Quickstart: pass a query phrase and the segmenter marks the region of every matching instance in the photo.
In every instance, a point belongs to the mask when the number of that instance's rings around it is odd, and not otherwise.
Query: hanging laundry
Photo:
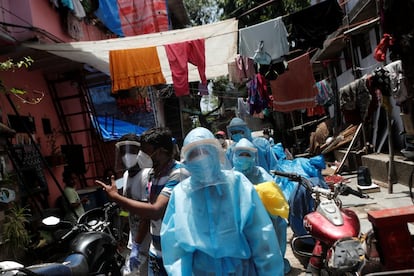
[[[369,74],[364,76],[366,80],[365,84],[371,96],[371,100],[369,104],[367,116],[367,120],[371,120],[369,119],[373,117],[372,116],[378,109],[382,102],[382,96],[380,90],[373,86],[372,83],[372,74]]]
[[[169,30],[167,9],[166,5],[167,1],[163,0],[125,0],[121,1],[117,1],[123,34],[126,36],[130,36],[153,33],[156,33]]]
[[[250,26],[239,30],[239,52],[241,56],[253,58],[261,44],[263,41],[263,46],[262,51],[270,55],[271,60],[276,60],[285,55],[289,52],[288,34],[281,16],[252,26]]]
[[[98,9],[99,5],[99,1],[97,0],[82,0],[80,1],[84,9],[85,13],[89,16],[93,16],[93,13]]]
[[[318,82],[316,82],[316,86],[318,90],[318,93],[316,97],[317,104],[321,106],[326,106],[332,104],[333,92],[329,82],[326,80],[322,80]]]
[[[343,87],[339,91],[340,108],[345,116],[345,120],[347,123],[364,122],[367,116],[368,111],[372,97],[366,85],[366,77],[358,79]]]
[[[200,100],[200,109],[203,114],[209,113],[213,115],[217,114],[219,100],[217,96],[213,95],[213,87],[214,85],[212,81],[210,81],[207,86],[207,94],[202,95],[201,99]],[[214,113],[213,112],[212,114],[213,110],[217,110]]]
[[[283,59],[282,61],[273,61],[270,65],[260,64],[259,71],[259,73],[263,75],[267,80],[276,80],[278,76],[282,74],[287,70],[288,70],[288,63],[287,61]]]
[[[306,109],[306,113],[308,117],[319,116],[325,115],[325,108],[323,106],[317,105],[315,107],[309,108]]]
[[[149,86],[167,83],[162,73],[157,51],[155,47],[149,47],[147,48],[141,48],[109,51],[109,57],[110,73],[112,81],[112,92],[116,94],[116,91],[136,87]]]
[[[387,52],[391,45],[392,46],[394,43],[394,39],[389,34],[385,33],[384,35],[383,33],[383,37],[380,42],[376,47],[373,55],[376,60],[380,62],[382,62],[386,60]]]
[[[250,118],[250,109],[249,104],[246,98],[238,98],[237,101],[237,108],[236,112],[237,116],[238,117],[245,121],[246,121],[249,116]]]
[[[407,88],[405,82],[405,77],[403,73],[401,60],[397,60],[384,66],[384,68],[388,71],[389,71],[390,82],[391,94],[395,100],[397,105],[399,106],[408,99],[408,95]]]
[[[117,35],[122,37],[127,36],[131,36],[152,33],[160,32],[169,30],[167,9],[165,0],[124,0],[120,1],[110,0],[99,0],[99,7],[95,13],[96,17],[110,30]]]
[[[197,66],[200,78],[202,84],[207,84],[207,81],[205,73],[206,64],[205,59],[205,39],[198,39],[184,42],[165,45],[165,48],[169,63],[172,74],[172,78],[175,92],[176,96],[182,96],[189,95],[188,72],[188,62],[196,66]]]
[[[81,0],[72,0],[73,2],[73,13],[77,19],[82,19],[86,17],[86,14],[81,2],[79,1]]]
[[[372,85],[377,88],[380,89],[383,96],[391,96],[391,87],[390,72],[383,67],[378,67],[373,71],[372,76]]]
[[[289,70],[282,74],[275,80],[270,82],[271,89],[273,97],[273,107],[275,111],[286,112],[313,107],[316,105],[315,98],[318,93],[318,89],[316,87],[308,52],[305,54],[289,61],[288,62],[288,66]]]
[[[115,34],[121,37],[125,36],[122,29],[121,24],[121,20],[117,4],[117,1],[113,0],[99,0],[99,3],[98,8],[94,13],[97,18],[111,31]]]
[[[74,10],[74,8],[73,1],[71,0],[60,0],[60,4],[61,3],[63,7],[66,7],[72,11]]]
[[[269,107],[270,100],[268,91],[265,78],[260,74],[256,74],[256,76],[246,84],[248,93],[249,111],[251,116],[263,118],[263,114],[262,113],[265,108]]]
[[[242,57],[242,56],[238,54],[235,59],[235,61],[228,64],[229,76],[229,81],[234,83],[236,84],[240,84],[254,77],[256,73],[253,59],[252,59],[248,57]]]
[[[323,43],[328,35],[337,30],[342,24],[343,12],[337,0],[327,0],[290,14],[283,18],[285,26],[291,26],[290,31],[289,39],[294,42],[292,46],[295,49],[305,49],[317,47],[318,48],[323,48]]]
[[[149,100],[148,93],[148,87],[139,87],[126,90],[120,90],[115,97],[118,110],[125,114],[131,115],[132,114],[138,113],[151,112],[152,110],[150,105],[148,105]]]
[[[260,65],[262,64],[265,65],[270,65],[272,60],[272,59],[271,55],[264,50],[264,42],[262,41],[260,41],[253,57],[254,62]]]

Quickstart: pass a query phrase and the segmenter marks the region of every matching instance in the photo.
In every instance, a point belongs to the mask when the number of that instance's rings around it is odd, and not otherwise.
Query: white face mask
[[[135,165],[136,165],[137,161],[137,154],[126,153],[126,154],[122,156],[122,161],[127,170]]]
[[[138,164],[140,167],[141,168],[152,168],[153,166],[153,162],[150,156],[144,152],[140,150],[138,153],[137,160]]]

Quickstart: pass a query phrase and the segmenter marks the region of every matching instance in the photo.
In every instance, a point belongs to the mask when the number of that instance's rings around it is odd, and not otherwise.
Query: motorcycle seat
[[[81,254],[71,254],[67,257],[66,257],[63,263],[49,263],[34,265],[26,268],[40,275],[58,275],[62,276],[69,275],[87,275],[89,268],[85,257]]]

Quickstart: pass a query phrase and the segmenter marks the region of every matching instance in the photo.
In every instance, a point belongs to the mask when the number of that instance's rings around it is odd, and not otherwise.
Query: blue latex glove
[[[140,244],[135,242],[133,242],[129,258],[129,262],[130,270],[131,272],[138,269],[140,265],[139,254]]]

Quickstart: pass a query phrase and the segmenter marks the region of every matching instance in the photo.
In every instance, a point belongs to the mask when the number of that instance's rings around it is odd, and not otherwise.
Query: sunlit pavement
[[[371,210],[376,210],[409,206],[413,205],[410,196],[409,188],[406,186],[398,183],[393,185],[393,194],[388,193],[388,187],[381,186],[381,183],[376,183],[374,179],[373,183],[380,185],[380,192],[369,193],[370,198],[366,199],[362,199],[351,195],[347,196],[341,196],[342,203],[344,208],[349,208],[355,211],[360,220],[361,226],[361,232],[365,233],[372,228],[372,226],[367,217],[367,212]],[[290,246],[290,241],[293,235],[292,231],[288,227],[288,243],[286,257],[290,262],[292,269],[287,275],[291,276],[300,275],[305,275],[305,268],[300,262],[298,258],[294,255]],[[357,177],[356,173],[351,175],[343,175],[347,182],[346,184],[355,189],[357,189]],[[412,224],[409,226],[411,233],[414,233],[414,228]]]

